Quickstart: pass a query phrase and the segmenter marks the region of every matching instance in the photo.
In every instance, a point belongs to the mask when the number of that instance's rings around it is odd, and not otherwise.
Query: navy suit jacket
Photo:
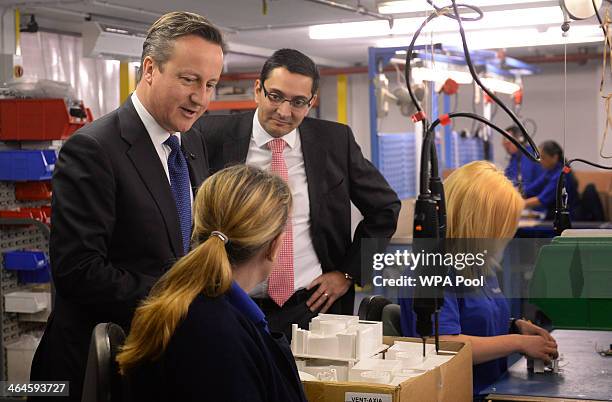
[[[161,358],[133,369],[128,376],[134,402],[162,402],[175,401],[188,402],[213,401],[236,402],[306,402],[294,359],[284,336],[271,335],[259,329],[242,313],[229,303],[223,295],[214,299],[199,294],[191,304],[187,316],[178,326]]]
[[[54,284],[56,288],[55,304],[32,365],[31,381],[70,380],[70,397],[60,401],[80,401],[90,339],[94,326],[101,322],[115,322],[128,331],[135,308],[157,280],[183,253],[178,214],[167,176],[149,135],[129,98],[121,107],[78,130],[63,146],[59,154],[53,177],[52,221],[50,241],[50,254]],[[200,136],[187,131],[181,137],[181,144],[187,159],[193,194],[208,174],[206,150]]]

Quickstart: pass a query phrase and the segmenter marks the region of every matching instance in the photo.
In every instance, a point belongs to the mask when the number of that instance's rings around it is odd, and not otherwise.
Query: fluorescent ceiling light
[[[389,28],[388,22],[380,20],[314,25],[309,27],[309,39],[334,39],[413,34],[423,22],[423,18],[403,18],[395,20],[393,28]],[[502,28],[507,27],[527,27],[531,26],[561,24],[564,20],[563,14],[559,6],[547,7],[494,11],[485,13],[483,19],[473,22],[467,22],[463,24],[465,31]],[[423,31],[423,36],[430,32],[457,32],[457,23],[445,17],[440,17],[431,21]]]
[[[516,83],[494,78],[480,78],[483,85],[491,91],[506,94],[513,94],[519,90],[520,90],[520,86]]]
[[[433,9],[426,1],[402,0],[392,0],[390,1],[381,1],[378,5],[378,12],[384,14],[393,14],[417,12],[430,11]],[[481,7],[491,6],[524,4],[533,3],[542,3],[544,0],[471,0],[468,4]],[[442,7],[447,5],[451,5],[451,1],[443,2],[438,1],[437,6]],[[557,0],[548,0],[552,3],[553,2],[557,3]]]
[[[437,63],[435,67],[413,67],[411,70],[411,77],[416,81],[427,81],[439,83],[445,83],[449,78],[460,84],[471,84],[473,80],[469,71],[465,71],[455,70],[451,68],[449,69],[446,63]],[[392,58],[390,62],[397,64],[405,65],[406,62],[404,58]]]
[[[575,25],[569,30],[567,38],[562,37],[560,27],[551,27],[543,31],[533,28],[525,28],[490,30],[466,32],[466,37],[469,49],[474,50],[522,47],[531,47],[549,45],[586,43],[603,41],[603,35],[599,25]],[[424,45],[434,43],[441,43],[447,46],[462,47],[461,40],[459,34],[442,33],[444,34],[424,35],[417,40],[416,45]],[[376,41],[376,47],[397,47],[408,46],[413,37],[405,36],[396,38],[381,39]]]

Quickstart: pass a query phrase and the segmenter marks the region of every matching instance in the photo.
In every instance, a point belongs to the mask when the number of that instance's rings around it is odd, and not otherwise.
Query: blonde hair
[[[478,238],[499,239],[512,238],[517,230],[519,217],[524,207],[524,201],[520,194],[502,172],[491,163],[486,161],[475,161],[460,167],[451,173],[444,183],[447,213],[447,238]]]
[[[152,289],[149,295],[136,310],[128,337],[117,359],[122,374],[141,363],[159,358],[164,351],[180,321],[186,316],[189,306],[199,293],[213,298],[222,295],[230,288],[232,279],[232,265],[242,263],[252,258],[258,252],[271,244],[283,231],[288,218],[292,200],[290,191],[286,183],[280,178],[253,167],[241,165],[224,169],[207,179],[199,189],[194,201],[194,227],[192,237],[194,244],[192,251],[176,262],[172,268],[164,274]],[[230,239],[226,245],[219,236],[211,236],[211,231],[220,231]]]

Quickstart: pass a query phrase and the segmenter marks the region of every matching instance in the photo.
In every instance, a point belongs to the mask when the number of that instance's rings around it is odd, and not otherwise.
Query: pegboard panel
[[[15,206],[16,202],[15,197],[14,183],[10,182],[0,181],[0,209],[9,209],[14,206]]]
[[[19,321],[18,314],[10,313],[6,313],[4,307],[4,294],[30,286],[19,283],[15,272],[5,270],[2,255],[4,252],[22,249],[35,249],[48,251],[48,241],[45,235],[35,226],[0,226],[0,311],[1,315],[0,330],[0,381],[6,380],[6,372],[5,345],[16,340],[23,334],[35,332],[42,332],[44,328],[44,323],[34,323]]]

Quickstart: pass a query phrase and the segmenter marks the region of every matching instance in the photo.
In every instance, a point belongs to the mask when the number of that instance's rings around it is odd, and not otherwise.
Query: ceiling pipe
[[[339,9],[373,17],[377,19],[383,20],[387,20],[391,29],[394,21],[392,16],[383,14],[376,12],[371,11],[360,5],[356,7],[333,1],[329,0],[306,0],[314,3],[319,4],[325,5]]]

